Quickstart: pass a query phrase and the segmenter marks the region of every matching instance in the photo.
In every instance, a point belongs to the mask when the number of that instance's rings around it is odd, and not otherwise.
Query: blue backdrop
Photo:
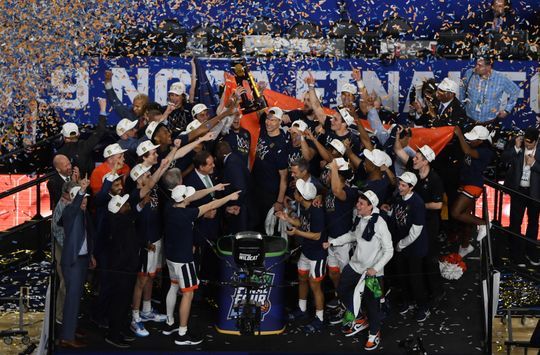
[[[389,63],[378,60],[316,59],[311,58],[299,61],[284,58],[272,59],[248,58],[248,63],[256,80],[266,81],[271,89],[293,96],[299,97],[308,89],[303,80],[309,70],[315,77],[317,89],[322,96],[324,105],[329,106],[335,105],[339,86],[349,81],[352,68],[361,68],[368,91],[375,91],[381,98],[384,105],[393,110],[403,113],[408,112],[408,94],[412,85],[428,77],[433,77],[438,81],[448,76],[457,82],[466,69],[473,66],[473,62],[452,60],[436,60],[423,62],[418,60],[401,60]],[[112,61],[92,61],[77,70],[57,68],[52,77],[58,92],[57,96],[52,98],[61,110],[66,119],[78,122],[94,122],[98,114],[97,97],[105,97],[103,79],[105,70],[113,70],[113,85],[118,95],[126,105],[130,105],[134,96],[139,92],[148,94],[151,99],[163,105],[167,102],[167,90],[173,82],[180,80],[186,84],[189,91],[191,67],[189,59],[179,58],[152,58],[124,58]],[[525,127],[536,122],[535,112],[539,112],[538,106],[539,86],[538,62],[526,61],[508,61],[495,63],[494,68],[505,73],[521,87],[521,91],[516,110],[506,122],[506,126]],[[229,59],[199,59],[200,72],[205,72],[215,93],[223,79],[223,71],[229,71]],[[113,112],[109,119],[109,123],[116,123],[119,118]]]

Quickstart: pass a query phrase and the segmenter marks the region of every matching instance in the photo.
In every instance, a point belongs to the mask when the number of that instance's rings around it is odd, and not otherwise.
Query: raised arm
[[[456,137],[457,137],[461,148],[465,155],[468,155],[473,158],[478,159],[479,155],[478,151],[473,148],[467,143],[461,130],[459,126],[454,126],[454,133]]]
[[[405,151],[403,148],[401,143],[399,137],[403,129],[401,126],[398,126],[396,133],[396,138],[394,144],[394,151],[403,164],[407,164],[408,161],[410,157],[409,156]]]
[[[151,190],[157,183],[160,179],[163,174],[168,168],[170,161],[166,158],[161,161],[159,168],[151,175],[150,182],[145,186],[141,188],[140,193],[140,198],[143,199]]]
[[[328,150],[315,138],[312,132],[308,129],[307,128],[304,132],[305,137],[313,142],[317,151],[323,160],[327,161],[328,162],[333,160],[332,156]]]
[[[318,98],[317,97],[315,89],[315,80],[310,71],[307,76],[304,80],[308,86],[308,93],[311,106],[318,121],[323,124],[326,119],[326,115]]]
[[[198,217],[200,217],[209,211],[216,209],[222,206],[228,202],[230,201],[237,200],[241,191],[237,191],[224,197],[220,199],[214,200],[206,204],[199,207],[199,212]]]
[[[189,92],[188,102],[193,103],[195,98],[195,94],[197,79],[195,59],[196,58],[192,58],[191,63],[191,84]]]

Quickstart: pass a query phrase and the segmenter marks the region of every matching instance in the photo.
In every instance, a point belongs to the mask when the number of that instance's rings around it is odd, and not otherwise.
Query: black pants
[[[440,210],[426,210],[426,225],[425,225],[428,235],[429,247],[428,254],[424,259],[424,268],[426,271],[426,284],[430,295],[433,296],[439,295],[442,291],[442,278],[439,269],[440,243],[437,238],[440,226]]]
[[[265,229],[265,220],[269,210],[272,208],[277,199],[278,193],[274,192],[267,191],[255,185],[254,198],[252,199],[253,217],[253,228],[261,233],[266,234]]]
[[[342,270],[340,281],[338,288],[338,295],[349,311],[354,312],[353,304],[354,290],[362,275],[356,272],[348,265]],[[369,323],[369,333],[374,335],[380,330],[382,315],[381,317],[380,302],[380,298],[376,297],[375,296],[372,291],[365,287],[362,297],[362,304],[365,309]],[[382,283],[382,277],[379,277],[379,282]]]
[[[111,295],[107,311],[107,315],[109,320],[109,331],[108,336],[113,340],[118,341],[122,340],[121,332],[126,329],[129,322],[130,316],[129,312],[131,303],[135,280],[136,270],[129,272],[118,270],[110,270],[108,274],[108,279],[111,283],[110,287]]]
[[[409,304],[416,303],[419,308],[427,306],[428,294],[425,279],[426,270],[424,266],[424,257],[404,255],[400,252],[397,256],[396,260],[397,264],[397,270],[399,270],[399,276],[397,274],[402,291],[403,301]]]
[[[518,195],[511,195],[510,218],[510,224],[509,229],[516,234],[521,234],[521,226],[526,209],[528,219],[526,232],[525,236],[530,240],[537,240],[539,227],[538,226],[539,220],[540,206],[533,201]],[[525,255],[534,260],[538,259],[537,250],[534,244],[526,242],[526,241],[510,236],[510,248],[512,259],[516,262],[522,262]],[[525,195],[530,195],[530,188],[519,187],[518,191]]]

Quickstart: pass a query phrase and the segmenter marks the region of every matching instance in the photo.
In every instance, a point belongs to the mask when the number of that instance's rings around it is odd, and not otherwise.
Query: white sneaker
[[[478,228],[477,237],[477,241],[481,241],[485,236],[486,238],[487,232],[487,225],[479,225]]]
[[[469,247],[463,248],[460,246],[458,253],[462,258],[463,258],[474,250],[474,247],[471,245],[467,246]]]
[[[155,322],[163,322],[167,321],[167,317],[165,314],[161,314],[157,313],[153,308],[150,312],[141,312],[140,315],[142,322],[152,321]]]
[[[149,332],[146,330],[142,321],[138,321],[133,320],[131,323],[130,328],[137,337],[145,337],[149,335]]]

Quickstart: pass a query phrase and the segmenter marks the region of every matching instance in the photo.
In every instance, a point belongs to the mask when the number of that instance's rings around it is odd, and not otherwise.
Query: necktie
[[[213,186],[213,185],[208,175],[205,175],[203,181],[207,189],[208,188],[212,188]],[[213,192],[209,194],[212,195],[210,196],[214,197],[214,193]]]
[[[443,113],[444,109],[444,105],[442,104],[439,105],[439,110],[438,114],[441,115]]]

